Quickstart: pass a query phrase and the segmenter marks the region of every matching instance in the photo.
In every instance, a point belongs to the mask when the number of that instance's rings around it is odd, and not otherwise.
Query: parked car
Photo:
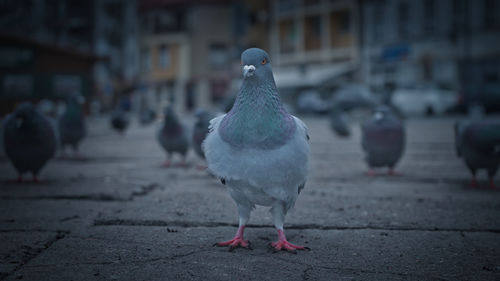
[[[442,114],[456,105],[458,104],[459,98],[458,92],[454,91],[432,83],[421,84],[421,85],[397,88],[394,92],[391,98],[391,103],[401,111],[404,115],[437,115]]]

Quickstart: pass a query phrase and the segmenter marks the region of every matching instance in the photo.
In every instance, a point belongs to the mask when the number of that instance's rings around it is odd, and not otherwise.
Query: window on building
[[[344,10],[342,11],[336,11],[331,13],[329,18],[330,24],[330,32],[331,44],[333,47],[350,45],[352,42],[352,36],[350,36],[351,30],[351,12],[348,10]]]
[[[151,70],[151,54],[149,50],[150,49],[145,49],[141,51],[141,67],[143,72],[150,72]]]
[[[384,7],[383,3],[373,4],[373,30],[371,40],[373,42],[379,42],[383,39],[384,35],[383,31],[384,25]]]
[[[306,7],[310,7],[319,5],[322,2],[319,0],[304,0],[304,4]]]
[[[296,47],[296,43],[298,36],[297,26],[295,21],[290,19],[291,20],[285,20],[280,22],[279,25],[280,50],[281,53],[291,53],[295,51]]]
[[[158,62],[159,68],[165,70],[169,68],[170,68],[171,61],[171,57],[169,48],[165,45],[161,45],[159,49],[159,55]]]
[[[424,14],[424,30],[425,34],[431,34],[434,32],[435,12],[435,4],[434,0],[424,0],[423,4]]]
[[[483,16],[483,23],[484,29],[489,30],[494,30],[499,28],[500,24],[499,25],[500,19],[500,4],[498,0],[484,0],[483,3],[483,7],[484,11]]]
[[[307,51],[312,50],[317,50],[321,48],[321,44],[322,24],[321,18],[318,14],[314,16],[309,16],[305,18],[305,28],[304,32],[305,48]]]
[[[227,64],[229,59],[228,54],[228,49],[226,45],[224,44],[218,43],[214,43],[216,44],[211,44],[209,47],[209,62],[211,66],[216,67],[221,67]]]
[[[409,17],[408,8],[408,3],[406,2],[400,2],[398,8],[398,20],[399,24],[398,25],[398,33],[400,38],[403,39],[407,39],[408,37],[408,15]]]
[[[278,12],[283,14],[288,13],[294,12],[298,7],[298,3],[296,2],[299,0],[279,0],[277,3]]]

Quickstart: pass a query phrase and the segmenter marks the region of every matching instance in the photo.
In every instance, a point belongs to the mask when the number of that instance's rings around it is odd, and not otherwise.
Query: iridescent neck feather
[[[223,119],[219,127],[219,132],[223,140],[235,147],[240,148],[274,149],[283,145],[291,138],[296,129],[296,125],[292,116],[287,113],[280,101],[274,81],[271,73],[271,78],[266,81],[262,81],[262,79],[244,79],[236,100],[231,110]]]

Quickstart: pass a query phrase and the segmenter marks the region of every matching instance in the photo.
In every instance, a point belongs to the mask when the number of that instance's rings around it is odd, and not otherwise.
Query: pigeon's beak
[[[253,76],[253,75],[255,71],[255,66],[253,65],[245,65],[243,68],[243,75],[245,78]]]

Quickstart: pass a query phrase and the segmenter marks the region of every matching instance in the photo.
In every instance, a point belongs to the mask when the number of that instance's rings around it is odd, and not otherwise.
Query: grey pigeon
[[[244,228],[255,205],[270,206],[274,224],[278,233],[278,241],[271,244],[275,250],[285,250],[294,252],[305,247],[295,245],[287,241],[283,228],[285,216],[297,199],[300,192],[305,185],[307,176],[309,149],[307,128],[301,120],[287,113],[280,100],[275,83],[268,54],[260,49],[252,48],[242,52],[241,59],[244,79],[233,107],[227,114],[214,118],[210,123],[210,132],[203,145],[209,171],[217,177],[226,185],[231,196],[238,206],[239,216],[239,227],[234,239],[215,244],[219,246],[228,246],[232,249],[239,247],[249,248],[249,242],[243,238]]]
[[[346,113],[342,110],[338,108],[332,108],[330,114],[330,126],[333,131],[339,136],[343,137],[347,137],[351,134],[348,121],[346,117]]]
[[[164,120],[162,125],[158,133],[157,137],[160,144],[165,150],[167,154],[167,159],[164,165],[165,167],[169,167],[171,164],[171,158],[173,153],[178,153],[182,156],[182,160],[181,165],[185,167],[185,158],[189,148],[189,134],[187,129],[179,120],[175,113],[172,105],[168,105],[165,109],[164,114]]]
[[[389,167],[389,174],[394,174],[393,170],[396,164],[401,157],[403,153],[405,145],[405,132],[403,123],[399,119],[388,106],[380,106],[375,111],[373,117],[365,122],[362,126],[362,147],[365,153],[365,160],[370,168],[369,175],[374,175],[373,168],[380,167]]]
[[[472,185],[477,188],[476,174],[477,170],[483,169],[487,170],[491,189],[495,187],[493,179],[499,167],[500,161],[500,121],[496,120],[469,120],[455,123],[454,132],[455,130],[455,142],[457,155],[463,158],[472,175]]]
[[[86,127],[82,105],[84,101],[84,97],[77,95],[71,95],[67,101],[65,112],[60,116],[58,124],[60,139],[60,144],[63,151],[67,145],[71,146],[74,152],[77,153],[79,144],[84,138],[86,134]]]
[[[19,173],[18,181],[22,181],[22,175],[27,172],[33,173],[33,181],[38,183],[38,175],[40,171],[50,158],[54,157],[57,147],[57,141],[54,128],[46,117],[45,117],[30,103],[25,103],[18,106],[14,112],[6,117],[3,123],[3,137],[5,152],[8,158]]]
[[[119,108],[112,112],[110,121],[113,129],[123,134],[126,129],[128,128],[129,124],[129,118],[127,112]]]
[[[215,116],[208,111],[203,109],[200,109],[195,112],[196,121],[194,125],[192,138],[192,142],[193,148],[197,155],[201,158],[205,159],[205,156],[201,146],[207,135],[209,131],[210,120]]]

